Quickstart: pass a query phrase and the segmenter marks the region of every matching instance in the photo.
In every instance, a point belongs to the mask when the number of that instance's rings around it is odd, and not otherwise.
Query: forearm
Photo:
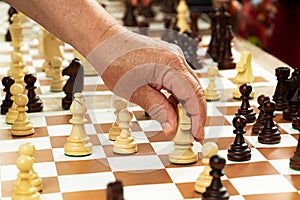
[[[85,56],[99,43],[112,35],[122,32],[124,28],[118,24],[118,22],[109,14],[94,0],[32,0],[28,1],[12,0],[5,0],[5,1],[31,18],[62,40],[70,44]]]

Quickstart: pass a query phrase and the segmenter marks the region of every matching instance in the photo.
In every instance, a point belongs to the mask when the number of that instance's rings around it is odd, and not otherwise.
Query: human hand
[[[192,131],[194,138],[198,141],[204,137],[204,126],[206,118],[206,102],[203,94],[203,90],[196,75],[188,65],[184,58],[182,51],[178,46],[156,39],[144,36],[129,31],[125,31],[121,33],[114,35],[103,41],[87,55],[87,59],[97,70],[102,77],[107,87],[117,95],[137,104],[147,111],[153,119],[159,121],[163,128],[165,134],[170,135],[176,132],[177,122],[177,115],[176,108],[178,100],[185,101],[187,112],[191,115]],[[171,94],[168,98],[161,92],[163,88]]]

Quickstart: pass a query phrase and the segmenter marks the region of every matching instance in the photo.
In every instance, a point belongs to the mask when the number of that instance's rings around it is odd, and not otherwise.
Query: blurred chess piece
[[[18,94],[22,94],[24,90],[24,88],[21,84],[15,83],[10,87],[10,93],[12,94],[11,99],[13,102],[12,106],[11,106],[6,114],[6,123],[11,124],[17,119],[18,115],[17,106],[15,102],[15,99]]]
[[[118,125],[119,123],[118,115],[120,111],[126,108],[127,106],[127,102],[123,99],[119,98],[114,101],[114,106],[115,110],[114,115],[116,116],[116,120],[115,121],[112,125],[112,126],[109,130],[109,139],[113,141],[115,141],[118,136],[120,135],[121,131],[121,130]]]
[[[12,52],[11,57],[10,69],[8,70],[7,74],[15,79],[15,83],[19,83],[20,84],[25,85],[24,78],[25,74],[24,72],[25,68],[25,64],[22,57],[21,53],[17,52]]]
[[[26,105],[27,105],[28,101],[28,97],[24,94],[19,94],[15,97],[14,102],[17,106],[16,110],[18,111],[18,116],[16,120],[13,123],[11,130],[12,135],[17,136],[25,136],[30,135],[34,133],[34,128],[32,123],[29,119],[26,112],[28,109]]]
[[[37,188],[31,184],[31,180],[30,180],[32,176],[31,172],[33,165],[33,160],[30,156],[26,156],[22,155],[18,157],[16,165],[20,172],[18,173],[18,177],[16,181],[14,183],[14,192],[12,195],[12,200],[23,200],[27,199],[34,200],[40,200],[40,195]]]
[[[70,111],[73,115],[69,122],[72,124],[72,128],[70,136],[67,138],[67,142],[64,146],[64,151],[65,155],[72,156],[87,156],[91,154],[92,154],[93,145],[92,144],[89,137],[87,136],[84,124],[86,120],[83,115],[87,112],[87,108],[84,101],[83,102],[83,97],[81,93],[75,93],[75,98],[72,103],[70,109]]]
[[[9,30],[11,37],[11,45],[13,46],[14,50],[14,52],[18,52],[21,53],[22,40],[22,36],[23,28],[21,23],[20,14],[18,13],[16,13],[12,15],[11,20],[12,22],[8,29],[10,29]]]
[[[63,44],[64,46],[64,42],[63,42],[47,31],[45,29],[43,36],[44,36],[42,42],[43,40],[43,49],[44,59],[45,59],[43,64],[42,67],[46,74],[46,76],[51,77],[53,76],[53,70],[51,70],[50,65],[51,60],[54,56],[58,56],[59,57],[63,60],[64,59],[64,55],[62,49]]]
[[[234,79],[234,81],[237,86],[237,87],[233,92],[233,98],[238,99],[240,99],[241,95],[240,91],[239,90],[240,86],[246,83],[252,83],[254,82],[254,78],[252,70],[252,56],[250,52],[242,52],[240,60],[236,65],[236,69],[237,73]],[[250,98],[254,99],[254,89],[252,89],[252,91],[250,95]]]
[[[131,135],[131,129],[130,131],[132,116],[133,118],[133,114],[126,109],[124,109],[120,111],[118,115],[119,122],[118,124],[121,131],[120,135],[117,137],[115,143],[114,141],[113,150],[114,153],[123,154],[132,154],[137,152],[137,145],[134,139]]]
[[[211,184],[212,176],[210,176],[209,172],[211,171],[211,167],[209,165],[209,160],[212,156],[217,154],[218,152],[218,147],[216,143],[212,142],[206,142],[202,147],[202,156],[203,154],[202,162],[205,167],[204,168],[204,169],[197,179],[195,185],[195,191],[200,193],[204,193],[207,187]]]
[[[31,143],[28,142],[23,144],[19,147],[19,154],[22,156],[28,156],[32,158],[33,163],[35,162],[35,158],[33,156],[36,150],[35,151],[35,146]],[[38,191],[42,191],[42,180],[38,175],[36,171],[32,168],[29,173],[31,174],[30,181],[32,186],[36,187]]]
[[[185,105],[179,102],[178,107],[178,113],[179,111],[178,118],[178,125],[177,132],[174,138],[173,139],[175,149],[169,154],[169,160],[171,163],[178,164],[188,164],[192,163],[197,162],[198,158],[198,153],[193,151],[192,148],[194,140],[193,136],[191,132],[191,121],[190,117],[187,112],[186,109]]]
[[[64,81],[64,79],[62,75],[62,59],[60,57],[56,56],[54,57],[53,57],[51,61],[50,66],[53,70],[53,73],[54,75],[50,85],[50,91],[53,92],[59,92],[63,91]]]
[[[188,22],[188,11],[189,9],[187,5],[185,0],[180,0],[177,7],[177,24],[176,24],[180,31],[179,31],[181,34],[190,30],[190,28]]]
[[[209,81],[208,87],[206,88],[204,93],[206,98],[206,100],[211,101],[216,101],[220,100],[220,94],[218,90],[217,89],[215,81],[216,77],[218,74],[218,68],[215,66],[211,66],[210,68],[209,66],[207,73]]]

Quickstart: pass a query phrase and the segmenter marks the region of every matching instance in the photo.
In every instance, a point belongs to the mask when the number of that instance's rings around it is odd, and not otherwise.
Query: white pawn
[[[13,52],[11,55],[11,61],[10,68],[7,73],[7,74],[15,79],[15,83],[19,83],[23,85],[25,85],[24,78],[25,74],[24,72],[25,68],[25,64],[23,60],[21,53],[17,52]]]
[[[205,167],[204,168],[204,169],[197,179],[194,188],[196,192],[203,193],[205,192],[207,187],[210,186],[212,180],[212,176],[210,176],[211,167],[209,165],[209,161],[212,156],[217,154],[218,150],[218,147],[216,143],[212,142],[206,142],[202,147],[202,156],[203,154],[202,162]]]
[[[250,52],[242,52],[240,60],[236,65],[236,69],[237,73],[234,79],[234,81],[237,86],[237,87],[233,92],[233,98],[238,99],[240,99],[241,95],[240,91],[239,90],[240,86],[246,83],[252,83],[254,82],[254,78],[252,70],[252,56]],[[253,89],[250,95],[251,98],[254,98],[254,89]]]
[[[176,26],[180,29],[180,32],[181,34],[185,32],[185,31],[189,31],[190,29],[188,22],[188,13],[189,9],[187,4],[185,0],[180,0],[177,7],[177,22]]]
[[[91,154],[92,154],[93,146],[91,142],[90,143],[90,139],[87,135],[85,129],[84,124],[86,120],[83,115],[87,112],[87,108],[84,101],[83,102],[83,97],[81,93],[75,93],[75,98],[72,103],[70,107],[70,111],[73,115],[69,122],[72,124],[72,128],[70,136],[67,138],[67,142],[64,146],[64,151],[65,155],[72,156],[87,156]]]
[[[10,90],[11,94],[12,94],[11,99],[13,102],[12,106],[11,107],[6,114],[6,123],[11,124],[13,124],[16,119],[17,119],[18,115],[17,106],[15,102],[15,99],[18,94],[22,94],[24,90],[24,88],[21,84],[15,83],[11,86]]]
[[[23,136],[30,135],[34,133],[34,128],[32,123],[28,118],[27,113],[26,111],[28,110],[27,106],[26,106],[28,102],[28,98],[26,95],[22,94],[18,94],[15,98],[15,100],[14,101],[17,106],[16,110],[18,111],[18,116],[16,120],[13,123],[11,130],[12,135],[17,136]]]
[[[113,152],[120,154],[132,154],[137,152],[137,144],[134,140],[134,139],[131,135],[131,129],[130,131],[132,116],[133,118],[133,114],[126,109],[124,109],[120,111],[118,115],[119,123],[119,127],[121,130],[120,136],[117,137],[115,142],[114,143],[113,148]]]
[[[174,138],[173,139],[175,149],[169,154],[169,160],[171,163],[178,164],[188,164],[192,163],[197,162],[198,158],[198,153],[193,151],[192,148],[194,139],[191,132],[191,120],[187,113],[185,105],[183,103],[179,103],[178,106],[178,123],[177,132]]]
[[[35,162],[35,158],[33,156],[35,152],[35,146],[31,143],[28,142],[23,144],[19,147],[19,154],[24,156],[28,156],[32,158],[33,163]],[[38,191],[42,191],[42,179],[38,176],[37,172],[35,172],[33,168],[30,171],[31,176],[30,179],[31,185],[37,188]]]
[[[127,106],[127,102],[123,99],[119,98],[114,101],[114,105],[115,111],[114,113],[116,117],[116,121],[112,124],[112,126],[109,130],[109,140],[115,141],[118,136],[120,135],[121,131],[121,130],[118,125],[119,122],[118,115],[121,110],[126,108]]]
[[[50,85],[50,91],[55,92],[59,92],[63,91],[64,84],[64,80],[62,74],[62,59],[59,57],[56,56],[52,58],[51,62],[51,66],[49,66],[53,69],[53,73],[54,75]]]
[[[209,67],[207,72],[209,81],[208,87],[206,88],[204,93],[206,98],[206,100],[211,101],[216,101],[220,100],[220,94],[218,90],[217,89],[215,81],[216,77],[218,73],[218,68],[216,66],[213,66]]]
[[[17,14],[13,14],[13,16],[11,18],[12,23],[8,28],[10,32],[12,41],[11,42],[12,45],[14,49],[14,52],[21,52],[22,40],[22,34],[23,30],[21,22],[20,15],[19,13],[15,13]]]
[[[14,192],[12,195],[12,200],[38,200],[40,199],[40,195],[37,189],[37,188],[32,185],[30,180],[31,176],[30,172],[33,166],[33,161],[31,157],[29,156],[22,156],[22,155],[18,157],[17,162],[17,168],[21,171],[18,173],[18,177],[14,184]]]

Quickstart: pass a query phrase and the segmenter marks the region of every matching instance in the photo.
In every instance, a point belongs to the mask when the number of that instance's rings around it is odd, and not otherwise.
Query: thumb
[[[161,125],[165,134],[167,135],[171,135],[175,133],[176,132],[177,124],[177,114],[174,108],[170,102],[168,100],[160,91],[156,90],[148,85],[143,85],[134,91],[134,92],[130,98],[130,101],[140,106],[149,113],[149,114],[153,119],[158,121]]]

